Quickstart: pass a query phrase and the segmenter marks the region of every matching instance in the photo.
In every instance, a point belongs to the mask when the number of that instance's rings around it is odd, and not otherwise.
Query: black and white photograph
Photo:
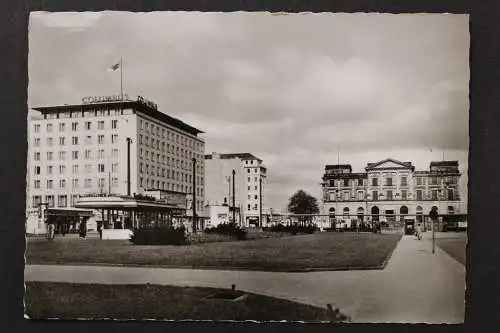
[[[26,193],[25,317],[31,320],[185,320],[332,323],[394,323],[461,324],[465,320],[466,258],[468,219],[469,97],[469,15],[459,14],[208,12],[36,12],[29,16],[28,93]]]

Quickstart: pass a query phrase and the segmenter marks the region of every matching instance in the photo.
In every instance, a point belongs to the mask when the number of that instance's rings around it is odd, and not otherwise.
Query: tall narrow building
[[[241,214],[241,221],[236,221],[245,226],[255,226],[262,225],[261,214],[265,214],[266,210],[266,186],[267,170],[262,160],[249,153],[235,153],[229,154],[213,153],[205,156],[206,186],[206,193],[205,198],[208,205],[219,205],[225,202],[225,198],[231,208],[233,204],[233,178],[232,171],[235,170],[234,181],[234,206],[238,209]]]

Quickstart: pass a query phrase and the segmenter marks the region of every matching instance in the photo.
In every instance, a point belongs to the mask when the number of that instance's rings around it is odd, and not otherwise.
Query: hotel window
[[[388,200],[393,200],[393,192],[390,190],[386,192],[387,201]]]
[[[46,131],[48,132],[52,132],[53,130],[53,124],[47,124],[46,127]]]
[[[401,190],[401,199],[403,200],[407,200],[407,190]]]
[[[59,130],[60,132],[64,132],[65,130],[65,125],[67,124],[63,123],[60,123],[59,126]]]
[[[423,200],[422,191],[423,190],[417,190],[416,193],[416,199],[419,200]]]
[[[146,151],[146,160],[149,160],[149,155],[150,155],[149,151]]]
[[[78,189],[78,179],[73,179],[72,182],[72,189]]]
[[[35,138],[34,141],[34,146],[36,147],[40,147],[40,138]]]
[[[66,166],[64,165],[60,165],[59,168],[59,173],[63,175],[64,173],[65,175]]]
[[[102,177],[98,179],[98,187],[100,188],[104,188],[105,186],[105,178],[102,178]]]
[[[114,177],[112,179],[112,187],[116,187],[114,188],[118,187],[118,178]]]
[[[143,144],[143,136],[141,133],[139,136],[139,143],[142,144]]]
[[[102,173],[105,172],[105,168],[104,164],[100,163],[99,165],[98,163],[98,172]]]
[[[53,173],[53,166],[47,166],[47,174],[52,175]]]
[[[140,172],[143,173],[144,171],[144,166],[142,162],[140,164]]]
[[[41,171],[41,170],[40,166],[35,166],[34,171],[34,172],[36,175],[40,175]]]
[[[143,187],[144,183],[143,177],[140,177],[140,187]]]
[[[35,180],[34,183],[34,187],[35,189],[39,189],[40,187],[40,180]]]
[[[363,186],[364,184],[364,183],[363,179],[358,179],[358,186]]]
[[[405,186],[409,185],[407,183],[407,178],[406,176],[402,176],[401,179],[401,186]]]
[[[52,159],[53,161],[53,152],[47,152],[47,160],[51,161]]]
[[[104,135],[98,135],[98,144],[103,144],[104,142]]]
[[[74,160],[78,160],[79,152],[77,151],[73,151],[72,154],[72,159]]]
[[[143,121],[144,120],[140,120],[140,127],[141,131],[144,127],[143,124],[144,126]]]
[[[50,195],[46,196],[46,202],[48,203],[48,207],[51,208],[55,207],[54,206],[54,197],[53,195]]]
[[[85,173],[87,173],[87,174],[92,172],[92,165],[88,164],[87,164],[85,166]]]
[[[454,200],[455,199],[454,196],[454,191],[452,189],[448,189],[447,193],[448,195],[447,194],[448,198],[446,199],[450,200]]]
[[[423,185],[422,179],[424,178],[420,177],[417,177],[417,185]]]
[[[387,177],[386,180],[386,186],[391,186],[393,185],[392,181],[392,177]]]
[[[98,121],[98,130],[104,130],[104,121]]]
[[[65,137],[59,137],[59,144],[60,146],[64,146],[65,144]]]
[[[116,129],[118,128],[117,124],[118,126],[118,120],[113,120],[112,119],[111,124],[112,129]]]
[[[111,137],[111,140],[112,144],[116,144],[118,140],[118,136],[117,134],[113,134]]]
[[[53,180],[47,180],[47,189],[52,189],[53,187]]]
[[[40,159],[40,152],[35,152],[34,155],[34,159],[35,161],[39,161]]]
[[[93,158],[91,156],[91,151],[92,150],[89,149],[85,150],[85,159],[89,159]]]
[[[64,179],[60,179],[59,183],[59,187],[63,189],[66,187],[66,180]]]
[[[73,122],[72,125],[72,131],[78,131],[78,122]]]
[[[118,149],[114,148],[113,150],[112,148],[112,156],[113,158],[117,158],[118,156]]]
[[[348,179],[344,179],[343,181],[343,185],[344,187],[348,187],[349,185],[349,180]]]
[[[142,148],[141,147],[139,155],[141,159],[143,159],[144,153]]]
[[[145,126],[146,124],[146,132],[149,132],[149,123],[146,122]]]
[[[92,185],[92,180],[90,178],[86,178],[85,181],[84,185],[86,189],[87,188],[90,188]]]
[[[358,193],[357,199],[358,201],[362,201],[364,199],[363,197],[363,193],[362,191],[358,191],[357,195]]]
[[[378,178],[372,178],[372,186],[378,186]]]
[[[39,206],[41,203],[41,196],[33,196],[32,199],[32,207],[39,207]]]
[[[432,200],[437,200],[438,198],[438,191],[436,190],[432,190],[431,192],[432,198],[431,196]]]
[[[432,178],[431,176],[431,185],[436,185],[438,184],[438,180],[437,177],[433,176]]]
[[[348,201],[350,198],[350,193],[346,191],[346,192],[343,193],[343,199],[344,201]]]
[[[85,124],[85,129],[87,130],[91,130],[91,123],[90,121],[86,121]]]
[[[378,199],[378,191],[372,191],[372,200],[377,201]]]
[[[74,145],[78,145],[78,138],[79,137],[75,136],[73,137],[72,138],[72,144]]]
[[[49,138],[47,138],[47,144],[49,147],[53,146],[53,138],[51,137]]]
[[[149,167],[148,163],[147,165],[146,163],[146,174],[149,174],[149,169],[150,171]]]
[[[58,207],[67,207],[67,195],[61,195],[59,196],[58,197]]]
[[[34,127],[34,131],[35,133],[39,133],[40,131],[40,124],[35,124]]]
[[[85,144],[89,145],[92,144],[92,138],[89,134],[88,136],[86,136],[85,140]]]
[[[73,165],[72,168],[72,173],[75,174],[73,175],[78,174],[78,167],[80,166],[76,165]]]

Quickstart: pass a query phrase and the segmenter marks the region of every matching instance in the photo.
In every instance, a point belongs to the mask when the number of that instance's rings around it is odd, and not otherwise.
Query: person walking
[[[80,224],[80,231],[79,229],[80,233],[79,234],[80,238],[86,239],[87,229],[86,221],[82,221]]]
[[[415,234],[418,240],[421,240],[422,238],[421,224],[419,223],[418,223],[416,228],[415,230]]]
[[[99,234],[100,240],[102,240],[103,226],[103,222],[98,222],[97,229]]]
[[[47,239],[49,240],[53,240],[55,237],[55,226],[53,222],[54,221],[48,221],[47,224]]]

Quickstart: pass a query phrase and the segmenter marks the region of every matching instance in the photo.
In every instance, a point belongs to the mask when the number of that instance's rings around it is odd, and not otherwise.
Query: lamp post
[[[263,223],[262,222],[262,175],[260,175],[259,178],[259,227],[262,227]]]
[[[195,233],[197,229],[196,218],[196,158],[192,158],[193,168],[193,200],[192,204],[193,214],[193,220],[192,229],[193,233]]]
[[[235,178],[235,174],[236,172],[234,168],[232,171],[232,207],[233,211],[232,212],[233,219],[233,223],[236,223],[235,214]]]
[[[127,196],[131,197],[131,163],[130,150],[130,146],[132,141],[133,140],[129,137],[126,138],[127,144]]]

